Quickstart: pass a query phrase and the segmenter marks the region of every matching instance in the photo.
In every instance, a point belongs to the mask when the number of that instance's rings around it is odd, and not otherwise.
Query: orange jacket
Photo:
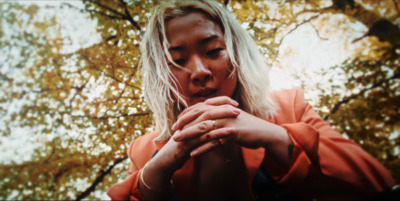
[[[388,170],[356,144],[346,139],[319,117],[309,104],[305,103],[302,90],[298,89],[275,92],[271,94],[277,106],[277,112],[274,118],[267,120],[281,126],[286,129],[294,143],[292,165],[287,172],[282,171],[268,156],[264,148],[253,149],[241,148],[247,172],[248,182],[250,189],[253,180],[263,161],[266,167],[265,171],[281,185],[283,190],[294,194],[297,198],[304,199],[316,198],[321,200],[356,199],[365,199],[380,192],[389,190],[394,186],[394,182]],[[161,149],[166,142],[152,142],[159,132],[152,133],[142,136],[131,142],[128,153],[132,163],[129,169],[127,178],[123,182],[115,184],[108,190],[108,195],[114,200],[142,200],[138,187],[139,174],[146,162],[150,160],[155,151]],[[192,180],[194,160],[190,158],[182,168],[175,172],[172,179],[174,183],[178,200],[192,200]]]

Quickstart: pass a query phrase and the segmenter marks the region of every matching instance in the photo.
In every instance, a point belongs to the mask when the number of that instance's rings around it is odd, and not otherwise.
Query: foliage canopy
[[[129,162],[125,153],[131,140],[152,130],[153,126],[151,113],[144,103],[141,88],[138,45],[152,8],[157,4],[158,0],[147,1],[127,0],[84,0],[82,8],[68,2],[60,4],[58,9],[75,11],[96,22],[96,30],[101,39],[86,47],[71,48],[72,41],[56,15],[44,16],[41,12],[54,8],[0,1],[0,93],[1,139],[16,137],[34,138],[35,149],[33,153],[24,153],[27,157],[1,163],[0,178],[0,199],[95,199],[104,198],[104,193],[110,185],[124,178]],[[276,67],[285,68],[280,61],[291,52],[280,52],[283,41],[302,26],[311,26],[320,40],[327,40],[331,37],[338,37],[346,43],[351,53],[342,64],[320,70],[319,75],[327,79],[327,83],[315,83],[305,74],[298,77],[306,91],[314,91],[318,94],[315,108],[321,116],[347,137],[356,142],[384,164],[395,177],[396,183],[400,183],[400,78],[400,2],[395,0],[380,1],[368,0],[356,1],[352,0],[272,1],[226,1],[220,1],[222,6],[226,6],[252,35],[269,63]],[[354,31],[363,32],[361,37],[354,37]],[[364,28],[360,30],[354,24]]]

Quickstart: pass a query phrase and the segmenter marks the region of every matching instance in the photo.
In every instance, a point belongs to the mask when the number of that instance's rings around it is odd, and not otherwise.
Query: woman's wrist
[[[154,193],[163,194],[168,193],[170,190],[172,185],[172,181],[171,176],[166,176],[162,174],[163,171],[156,170],[157,174],[152,173],[152,170],[148,171],[148,164],[150,163],[146,163],[146,164],[142,169],[139,175],[139,178],[144,187],[148,190]],[[150,177],[148,176],[151,175]]]
[[[264,146],[265,149],[269,156],[284,168],[288,170],[290,166],[292,161],[292,153],[293,143],[289,135],[286,130],[282,127],[277,125],[273,125],[268,131],[269,132],[267,135],[269,139],[265,141]]]
[[[170,199],[172,194],[172,175],[166,174],[165,173],[162,168],[157,166],[157,164],[152,164],[158,162],[152,159],[142,168],[139,174],[139,178],[138,185],[139,189],[144,200],[161,200]]]

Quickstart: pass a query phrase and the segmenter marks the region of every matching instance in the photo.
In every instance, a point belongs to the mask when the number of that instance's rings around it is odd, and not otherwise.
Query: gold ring
[[[219,140],[221,145],[223,145],[226,141],[226,139],[224,138],[220,138]]]
[[[212,120],[212,128],[213,130],[217,129],[216,121],[214,120]]]

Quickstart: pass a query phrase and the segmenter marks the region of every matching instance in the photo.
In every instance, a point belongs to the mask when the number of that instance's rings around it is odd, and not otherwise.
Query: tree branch
[[[102,4],[95,0],[86,0],[88,1],[99,6],[100,7],[108,11],[109,11],[114,14],[123,18],[124,16],[123,14],[107,6]]]
[[[109,119],[116,119],[122,117],[129,117],[146,116],[152,114],[148,112],[147,113],[143,113],[127,114],[123,114],[115,116],[98,116],[82,115],[71,115],[71,117],[76,118],[83,118],[98,119],[102,120]],[[59,113],[63,114],[62,112]]]
[[[81,9],[68,3],[62,3],[61,6],[68,6],[69,8],[73,8],[77,10],[82,13],[85,13],[86,11],[99,14],[109,18],[114,19],[125,20],[124,16],[123,15],[108,7],[93,1],[88,1],[95,4],[105,9],[110,11],[111,12],[115,14],[113,15],[111,15],[107,13],[101,11],[90,9],[86,9],[88,10]]]
[[[124,17],[140,32],[141,36],[143,36],[143,32],[141,28],[137,22],[135,21],[134,20],[131,15],[128,9],[128,6],[124,0],[120,0],[120,1],[124,8],[125,13]]]
[[[99,170],[100,174],[95,180],[90,187],[89,187],[83,192],[77,196],[76,200],[81,200],[86,197],[92,192],[94,191],[97,185],[101,183],[105,176],[111,173],[112,169],[118,164],[122,162],[128,158],[126,155],[125,157],[115,160],[113,164],[108,167],[105,171],[101,170],[100,171]]]
[[[118,82],[126,84],[126,85],[136,89],[141,90],[141,88],[132,84],[130,84],[124,81],[120,80],[113,75],[104,71],[103,71],[95,64],[82,52],[79,52],[80,57],[81,56],[87,61],[91,64],[92,64],[95,69],[96,67],[96,70],[102,73],[106,76]]]
[[[306,23],[308,23],[312,20],[318,17],[320,15],[315,15],[306,20],[298,24],[296,24],[296,26],[287,33],[283,36],[285,37],[282,37],[281,41],[288,35],[290,34],[298,28]]]
[[[85,11],[84,9],[81,9],[75,6],[70,4],[70,3],[63,2],[63,4],[62,2],[60,6],[62,9],[63,6],[67,6],[67,7],[76,9],[77,10],[82,13],[86,12]]]
[[[319,15],[315,15],[306,20],[300,23],[295,25],[295,27],[290,30],[281,38],[277,44],[279,45],[277,46],[280,46],[285,38],[290,34],[301,26],[305,24],[305,23],[309,23],[312,19],[313,20],[320,16]],[[278,57],[279,53],[279,47],[276,52],[276,56]]]
[[[314,26],[311,22],[310,24],[312,28],[313,28],[317,35],[320,40],[328,40],[328,38],[324,38],[320,36],[319,32]]]
[[[109,18],[112,19],[125,20],[125,18],[120,16],[116,16],[107,14],[107,13],[95,10],[88,10],[90,9],[86,10],[90,12],[96,13]]]
[[[388,81],[398,78],[400,78],[400,70],[397,70],[397,72],[387,79],[381,81],[374,84],[370,87],[364,89],[359,92],[359,93],[351,95],[352,96],[345,97],[340,101],[335,104],[328,115],[327,115],[322,119],[326,120],[329,118],[339,110],[340,106],[347,103],[352,100],[362,96],[364,93],[373,89],[381,86]]]

